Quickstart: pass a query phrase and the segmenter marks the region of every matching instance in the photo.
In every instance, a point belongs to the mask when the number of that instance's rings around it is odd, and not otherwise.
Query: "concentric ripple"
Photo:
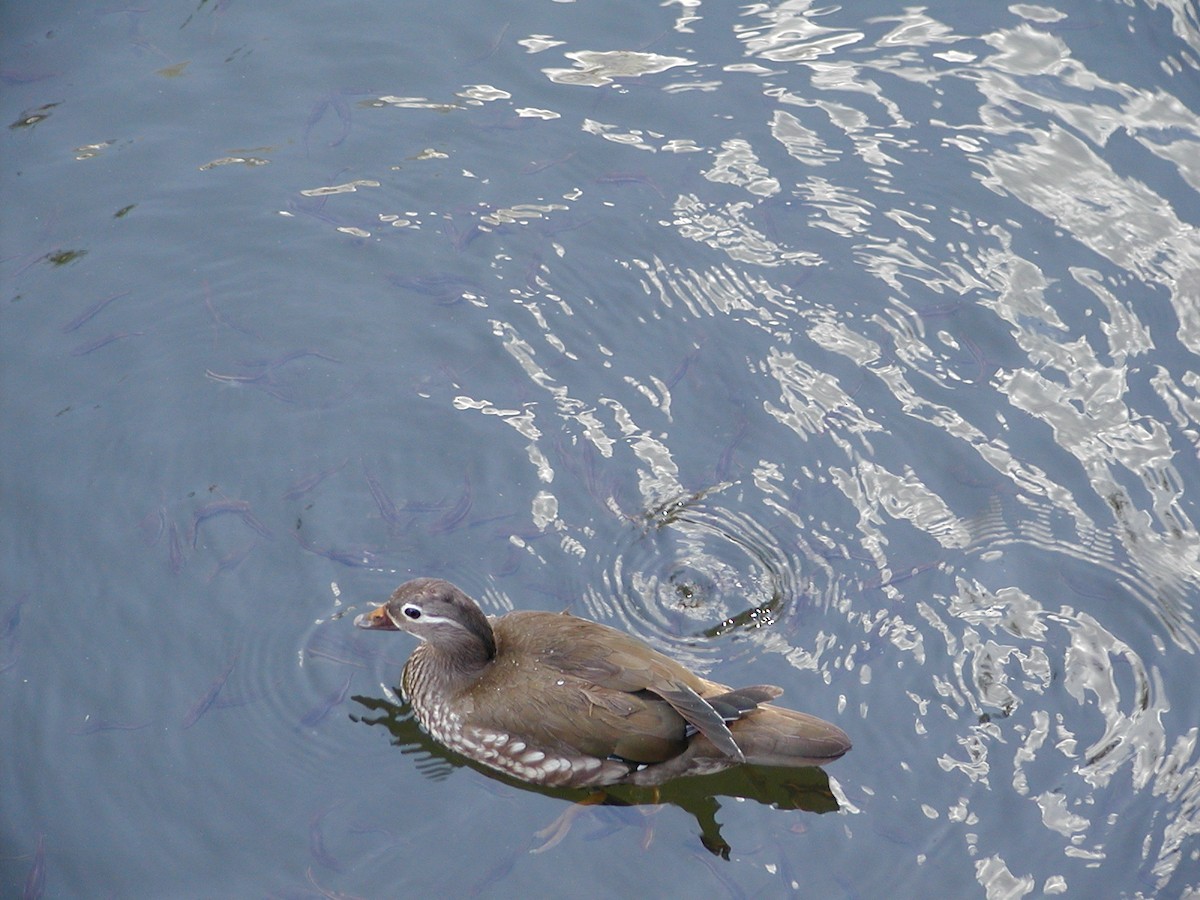
[[[587,591],[588,614],[598,619],[617,618],[625,629],[670,648],[671,654],[700,666],[708,654],[721,652],[721,642],[703,639],[742,634],[775,625],[799,596],[811,592],[803,586],[798,560],[769,529],[749,515],[721,505],[719,490],[679,496],[646,512],[629,526],[602,569],[602,591]]]

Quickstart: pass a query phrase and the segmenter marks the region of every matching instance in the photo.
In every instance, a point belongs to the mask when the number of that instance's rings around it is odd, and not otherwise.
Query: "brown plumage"
[[[843,755],[852,745],[843,730],[816,717],[767,704],[783,690],[764,684],[735,690],[702,678],[633,636],[565,613],[514,612],[499,618],[487,618],[472,599],[447,581],[422,577],[399,586],[386,604],[355,619],[360,628],[408,631],[423,640],[405,666],[401,686],[419,721],[432,736],[455,751],[515,777],[549,786],[584,787],[619,783],[654,785],[676,777],[713,773],[741,763],[774,766],[822,765]]]

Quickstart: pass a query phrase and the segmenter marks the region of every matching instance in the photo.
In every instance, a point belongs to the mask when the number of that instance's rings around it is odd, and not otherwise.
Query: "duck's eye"
[[[403,609],[404,614],[408,619],[416,620],[420,618],[423,612],[418,608],[414,606],[408,606]]]

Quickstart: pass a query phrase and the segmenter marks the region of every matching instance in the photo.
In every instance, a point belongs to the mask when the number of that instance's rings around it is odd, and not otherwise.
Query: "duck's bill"
[[[354,620],[354,625],[360,628],[382,630],[399,630],[389,617],[383,605],[369,612],[358,615]]]

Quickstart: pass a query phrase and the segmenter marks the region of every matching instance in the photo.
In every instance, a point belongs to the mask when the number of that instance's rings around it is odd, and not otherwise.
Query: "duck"
[[[711,774],[739,765],[782,767],[823,766],[850,751],[852,742],[842,728],[814,716],[769,703],[784,692],[774,684],[733,688],[701,677],[633,635],[566,612],[514,611],[499,617],[487,617],[476,602],[448,580],[418,577],[399,586],[385,603],[356,617],[353,624],[362,629],[407,632],[420,640],[403,669],[400,687],[422,729],[450,750],[520,781],[554,788],[595,788],[619,784],[657,786],[672,779]]]

